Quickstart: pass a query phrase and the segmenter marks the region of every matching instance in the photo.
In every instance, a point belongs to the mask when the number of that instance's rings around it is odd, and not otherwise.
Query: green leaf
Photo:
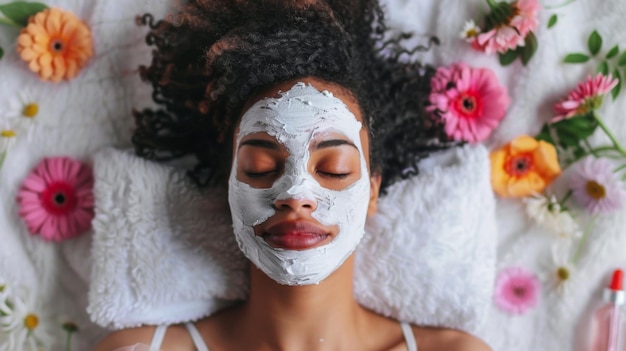
[[[0,47],[0,58],[1,60],[4,54],[4,51],[2,47]]]
[[[538,48],[538,44],[537,39],[533,32],[529,32],[525,39],[525,46],[517,50],[521,50],[520,57],[522,62],[525,67]]]
[[[581,53],[573,53],[566,55],[566,56],[564,60],[565,63],[582,63],[587,62],[590,58],[589,56]]]
[[[549,19],[547,27],[549,29],[553,27],[556,24],[558,20],[558,16],[555,14],[553,14]]]
[[[577,145],[574,147],[568,149],[572,150],[572,153],[575,159],[579,159],[583,157],[583,156],[587,154],[587,152],[581,145]]]
[[[502,66],[506,66],[510,64],[516,60],[519,54],[518,50],[517,49],[515,50],[509,50],[503,54],[499,54],[499,61]]]
[[[602,38],[599,33],[595,30],[594,30],[589,37],[588,42],[588,47],[590,52],[592,56],[594,56],[601,50],[602,44]]]
[[[8,18],[15,23],[21,26],[26,26],[28,22],[29,17],[49,7],[45,4],[34,2],[16,1],[14,2],[8,3],[0,6],[0,11]]]
[[[619,94],[621,90],[622,84],[622,79],[619,70],[616,68],[613,73],[614,79],[615,77],[618,81],[618,84],[611,90],[612,98],[615,100]]]
[[[619,52],[619,47],[620,46],[616,45],[607,53],[606,58],[606,59],[610,59],[616,56]]]
[[[626,51],[624,51],[620,56],[618,60],[618,65],[621,66],[625,66],[626,64]]]
[[[602,61],[598,66],[596,71],[598,72],[596,73],[601,73],[606,76],[607,74],[608,76],[609,68],[608,64],[606,61]]]
[[[542,140],[554,145],[555,145],[555,143],[550,133],[549,125],[546,122],[542,128],[538,135],[534,136],[536,140]]]
[[[598,125],[592,113],[590,113],[585,115],[572,117],[552,124],[552,127],[555,131],[558,138],[559,144],[565,147],[570,146],[578,146],[581,141],[587,138],[594,133]]]

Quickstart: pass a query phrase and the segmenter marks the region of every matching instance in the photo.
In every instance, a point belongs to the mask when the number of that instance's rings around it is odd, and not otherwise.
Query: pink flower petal
[[[93,209],[94,200],[93,195],[93,173],[90,167],[70,158],[64,157],[44,158],[25,179],[16,197],[19,207],[19,213],[31,233],[38,234],[45,240],[52,240],[57,241],[73,237],[89,229],[94,216]],[[54,214],[49,214],[48,210],[52,211],[48,204],[42,202],[42,193],[60,190],[73,193],[76,198],[76,206],[72,205],[64,207],[53,207]]]

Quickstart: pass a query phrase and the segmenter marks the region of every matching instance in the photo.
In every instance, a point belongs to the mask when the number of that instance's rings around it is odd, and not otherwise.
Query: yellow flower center
[[[16,135],[15,131],[11,130],[0,130],[0,137],[7,138],[11,138],[16,136]]]
[[[30,330],[34,330],[38,326],[39,322],[39,319],[37,315],[30,313],[32,314],[29,314],[25,317],[24,322],[25,327]]]
[[[472,28],[468,30],[467,30],[465,34],[466,37],[468,38],[472,38],[478,36],[479,32],[475,29],[477,28]]]
[[[36,117],[38,113],[39,109],[39,105],[36,103],[30,103],[25,105],[22,111],[22,113],[23,117],[30,118]]]
[[[558,278],[560,282],[566,281],[569,279],[570,273],[568,269],[564,267],[558,267],[556,272],[557,278]]]
[[[592,198],[596,200],[603,199],[606,195],[606,190],[604,186],[595,181],[588,181],[586,184],[585,189],[588,195]]]

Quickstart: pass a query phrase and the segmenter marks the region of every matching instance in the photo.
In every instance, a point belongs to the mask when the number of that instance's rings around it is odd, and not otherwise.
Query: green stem
[[[22,26],[18,24],[7,18],[1,17],[0,18],[0,24],[9,26],[18,27],[22,27]]]
[[[576,264],[582,252],[582,249],[588,238],[591,231],[591,229],[594,223],[595,223],[596,217],[594,216],[587,225],[584,230],[583,235],[580,240],[574,257],[572,261],[573,264]]]
[[[564,208],[565,206],[566,201],[570,198],[573,193],[574,192],[570,189],[559,202],[559,206],[560,204],[561,208]]]
[[[596,121],[602,130],[604,131],[611,141],[616,150],[623,156],[626,157],[626,151],[620,144],[615,136],[604,123],[597,115],[598,114],[593,113],[593,116]]]
[[[549,10],[557,9],[563,7],[572,3],[576,1],[577,0],[568,0],[560,4],[549,6],[544,5],[543,8]]]
[[[594,149],[590,144],[587,138],[583,139],[583,142],[589,151],[589,153],[590,153],[596,157],[598,157],[597,150]]]
[[[0,170],[1,170],[7,155],[8,149],[7,147],[7,149],[3,151],[0,155]]]
[[[66,346],[66,351],[71,351],[71,342],[72,334],[74,334],[70,331],[67,331]]]

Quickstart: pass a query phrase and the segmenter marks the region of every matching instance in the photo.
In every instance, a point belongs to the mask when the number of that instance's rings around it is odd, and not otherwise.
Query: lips
[[[303,250],[312,248],[318,246],[331,236],[324,228],[308,222],[281,222],[268,228],[262,235],[263,239],[272,247],[290,250]]]

